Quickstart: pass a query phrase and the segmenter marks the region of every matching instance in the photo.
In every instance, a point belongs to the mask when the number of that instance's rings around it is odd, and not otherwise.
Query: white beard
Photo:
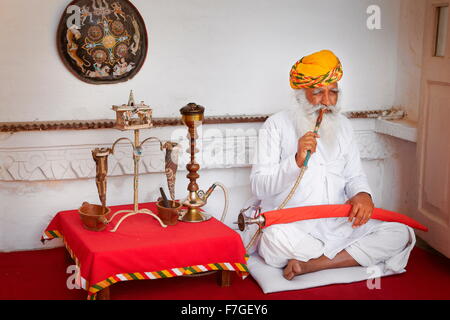
[[[294,90],[294,101],[293,116],[296,122],[296,130],[298,138],[300,138],[309,131],[313,131],[315,126],[319,110],[325,106],[319,105],[313,106],[306,98],[304,90]],[[340,125],[340,118],[339,114],[341,108],[339,102],[336,105],[329,108],[332,112],[324,114],[322,122],[318,133],[320,136],[319,140],[326,148],[332,154],[338,150],[338,142],[337,135]]]

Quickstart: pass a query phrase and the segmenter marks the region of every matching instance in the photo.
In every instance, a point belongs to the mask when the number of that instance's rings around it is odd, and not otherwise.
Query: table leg
[[[231,286],[232,282],[232,272],[234,271],[228,271],[222,270],[218,272],[218,285],[220,285],[222,287],[227,287]]]
[[[110,300],[110,287],[108,287],[102,290],[97,293],[97,300]]]

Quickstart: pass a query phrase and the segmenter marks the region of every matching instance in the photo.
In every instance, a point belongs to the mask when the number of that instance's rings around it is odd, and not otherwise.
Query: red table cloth
[[[80,269],[81,281],[81,287],[88,291],[88,299],[95,299],[97,292],[119,281],[165,278],[203,272],[211,270],[222,270],[235,271],[245,277],[248,273],[246,262],[247,258],[246,251],[239,234],[214,218],[202,223],[189,223],[179,222],[176,226],[161,227],[158,221],[149,215],[138,214],[127,219],[123,222],[115,233],[109,232],[124,214],[119,214],[104,231],[98,232],[86,230],[83,226],[77,210],[59,212],[43,233],[42,241],[50,240],[56,238],[63,238],[66,247]],[[132,205],[111,207],[111,214],[120,210],[132,209]],[[145,208],[157,212],[155,203],[140,204],[140,209]]]

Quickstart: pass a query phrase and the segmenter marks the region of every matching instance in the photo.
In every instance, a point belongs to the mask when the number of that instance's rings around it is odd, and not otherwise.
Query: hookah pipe
[[[294,194],[298,187],[300,183],[307,168],[311,155],[311,151],[309,150],[308,150],[300,173],[291,191],[283,202],[278,208],[278,210],[284,209],[284,208],[290,200]],[[314,130],[314,134],[315,132],[317,134],[323,119],[323,115],[326,111],[328,109],[324,108],[321,108],[319,112],[319,113]]]
[[[247,251],[252,245],[262,231],[262,228],[265,224],[265,219],[263,215],[261,215],[261,208],[259,207],[257,208],[255,218],[249,218],[245,217],[244,213],[251,208],[242,209],[238,217],[238,221],[234,223],[239,225],[239,231],[244,231],[246,225],[253,224],[258,224],[258,229],[246,247]],[[308,150],[300,172],[293,187],[288,195],[282,203],[277,209],[278,210],[284,209],[287,204],[291,199],[295,193],[308,167],[308,164],[311,157],[311,152],[312,151]],[[327,112],[327,108],[320,108],[319,113],[314,130],[314,133],[318,133],[321,124],[323,119],[323,115]]]
[[[212,215],[207,214],[200,209],[207,204],[208,199],[218,185],[223,190],[225,201],[221,221],[224,221],[228,208],[228,195],[226,187],[217,181],[205,192],[198,187],[197,180],[200,177],[198,173],[200,166],[195,159],[195,153],[199,151],[196,149],[197,127],[203,123],[204,117],[204,112],[205,108],[194,103],[190,103],[180,110],[182,117],[182,123],[188,127],[188,136],[190,144],[188,151],[190,154],[190,162],[185,166],[188,171],[187,178],[191,181],[187,187],[188,195],[182,203],[187,209],[187,210],[182,219],[183,222],[200,222],[209,220]]]

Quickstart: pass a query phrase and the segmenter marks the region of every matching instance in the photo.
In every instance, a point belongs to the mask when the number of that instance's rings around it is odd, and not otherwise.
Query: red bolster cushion
[[[348,217],[351,211],[352,205],[321,205],[319,206],[312,206],[291,208],[266,212],[262,214],[265,218],[266,222],[264,227],[268,227],[274,224],[284,224],[304,220],[328,218]],[[374,219],[389,222],[398,222],[419,230],[428,231],[428,228],[424,226],[417,221],[405,215],[395,212],[386,210],[379,208],[375,208],[372,215],[372,219]]]

